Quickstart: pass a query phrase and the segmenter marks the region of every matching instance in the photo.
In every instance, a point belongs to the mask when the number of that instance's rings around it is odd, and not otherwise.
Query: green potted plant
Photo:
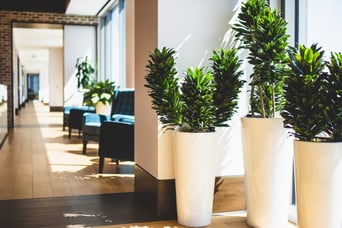
[[[291,71],[285,81],[285,97],[286,101],[282,115],[284,119],[284,123],[286,127],[293,129],[292,133],[296,139],[294,142],[297,214],[297,223],[299,227],[309,227],[314,228],[323,227],[332,228],[341,226],[342,216],[340,212],[342,211],[342,197],[340,193],[342,192],[342,53],[332,53],[329,61],[324,61],[324,51],[315,44],[308,47],[300,45],[298,50],[293,48],[290,52],[290,57],[289,64]]]
[[[242,135],[244,159],[247,213],[247,223],[254,227],[282,227],[287,222],[292,170],[292,163],[291,142],[287,137],[287,133],[283,126],[279,113],[284,104],[283,91],[283,83],[288,71],[286,62],[288,42],[287,23],[277,11],[271,9],[266,0],[248,0],[241,4],[241,9],[236,22],[233,26],[237,41],[241,42],[240,48],[248,51],[247,61],[252,67],[249,83],[249,112],[246,117],[242,117]]]
[[[111,106],[112,98],[114,94],[115,86],[115,82],[111,81],[108,79],[104,80],[106,81],[100,81],[92,84],[84,94],[84,104],[88,106],[96,106],[96,111],[97,113],[106,114],[110,114],[110,110]]]
[[[238,95],[244,82],[240,78],[242,73],[239,69],[241,63],[237,56],[237,49],[213,51],[211,68],[207,71],[203,68],[188,68],[181,83],[176,74],[175,49],[165,48],[155,49],[151,56],[147,66],[148,72],[145,85],[148,89],[148,93],[152,100],[152,107],[158,115],[160,121],[166,129],[174,129],[174,145],[176,192],[178,223],[188,226],[204,226],[209,224],[211,220],[215,174],[217,142],[216,126],[228,126],[226,121],[230,119],[236,110]]]
[[[81,59],[79,58],[77,61],[76,65],[77,73],[76,71],[77,84],[77,88],[80,89],[86,89],[90,86],[93,79],[93,76],[95,72],[95,68],[93,66],[89,61],[88,56],[85,56],[85,57]]]

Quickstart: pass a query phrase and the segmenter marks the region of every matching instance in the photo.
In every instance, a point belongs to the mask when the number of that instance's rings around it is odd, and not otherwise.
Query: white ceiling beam
[[[92,16],[96,16],[102,9],[105,6],[109,0],[70,0],[67,5],[66,14],[79,15]]]

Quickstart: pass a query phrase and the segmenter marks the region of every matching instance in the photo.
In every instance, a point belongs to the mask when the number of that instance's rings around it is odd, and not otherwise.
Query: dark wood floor
[[[135,197],[133,193],[116,193],[112,194],[92,195],[78,196],[56,197],[30,199],[10,200],[4,200],[0,201],[0,227],[21,227],[25,228],[32,227],[69,227],[73,226],[82,227],[105,226],[118,224],[142,222],[170,219],[175,218],[163,218],[157,217],[153,211],[146,207],[143,201]]]

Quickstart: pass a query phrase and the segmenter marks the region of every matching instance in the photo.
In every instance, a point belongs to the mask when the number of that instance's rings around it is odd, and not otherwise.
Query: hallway
[[[100,176],[97,172],[98,168],[97,144],[93,143],[89,143],[89,148],[86,155],[82,155],[82,139],[78,135],[77,131],[74,132],[70,140],[67,136],[67,131],[62,131],[62,112],[49,112],[49,107],[37,101],[31,101],[22,108],[19,115],[15,119],[15,128],[10,130],[8,137],[0,151],[0,199],[23,199],[47,197],[69,196],[112,193],[123,192],[133,192],[134,178],[134,164],[131,162],[122,162],[120,166],[116,167],[110,160],[106,160],[104,174]]]
[[[105,162],[104,174],[100,175],[97,173],[98,167],[97,144],[93,143],[88,144],[88,150],[86,155],[82,155],[82,143],[77,131],[73,132],[71,139],[68,139],[67,131],[62,132],[62,112],[49,112],[49,107],[37,101],[27,103],[21,110],[19,115],[15,117],[15,128],[10,130],[9,134],[0,151],[0,227],[33,227],[69,227],[134,228],[178,228],[185,227],[178,224],[174,218],[159,218],[153,209],[147,207],[142,199],[135,197],[134,190],[134,162],[122,162],[118,168],[109,158]],[[211,227],[220,228],[249,228],[246,223],[245,212],[234,212],[214,215]],[[296,228],[290,222],[288,228]]]

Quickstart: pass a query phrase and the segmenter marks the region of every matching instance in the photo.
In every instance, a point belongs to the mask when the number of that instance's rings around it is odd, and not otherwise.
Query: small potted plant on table
[[[111,81],[108,79],[104,80],[106,81],[100,81],[92,84],[85,93],[84,96],[84,103],[87,105],[92,106],[96,106],[96,112],[99,114],[109,115],[111,110],[111,104],[114,93],[115,87],[115,82]]]

